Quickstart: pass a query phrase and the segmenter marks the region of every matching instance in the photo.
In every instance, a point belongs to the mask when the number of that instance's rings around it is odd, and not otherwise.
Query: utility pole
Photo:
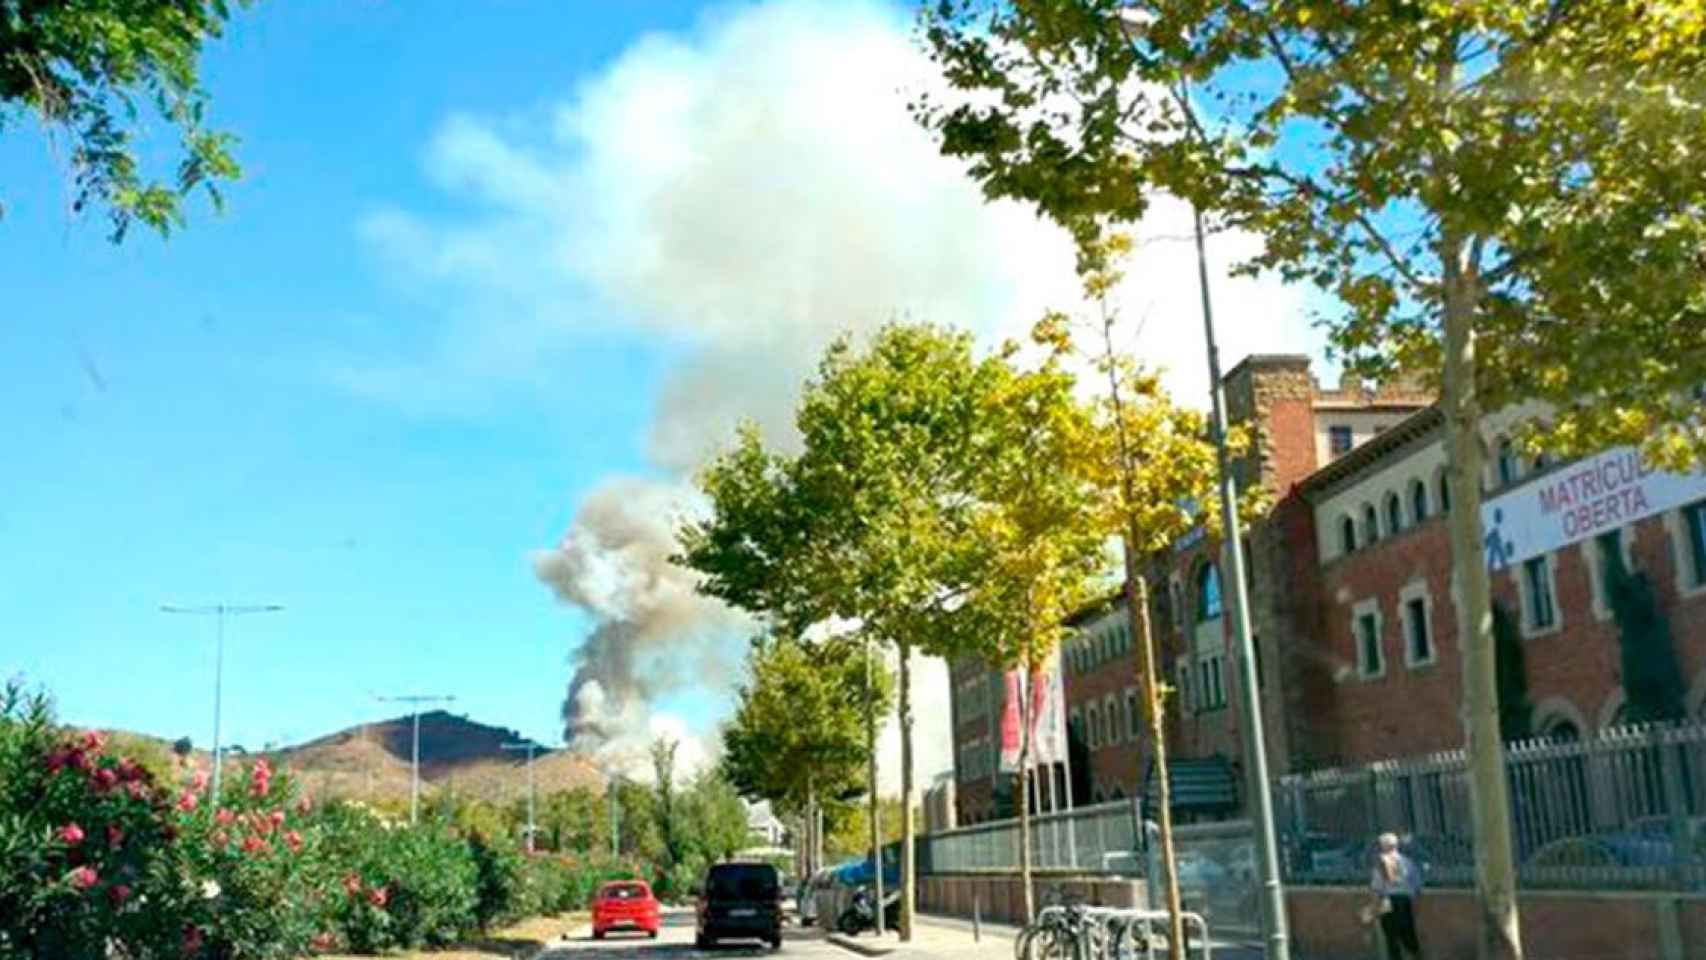
[[[272,604],[252,605],[221,604],[189,607],[162,604],[159,608],[162,613],[204,616],[213,615],[216,621],[216,650],[213,735],[212,745],[213,761],[209,807],[210,817],[217,807],[220,793],[222,758],[221,737],[221,716],[224,623],[226,617],[278,612],[284,609],[281,605]]]
[[[529,853],[535,852],[535,786],[533,764],[535,751],[541,748],[531,740],[501,744],[499,748],[508,751],[525,751],[528,789],[527,804],[528,815],[527,828],[527,849]]]
[[[617,789],[622,775],[614,770],[606,773],[607,779],[607,791],[609,795],[611,860],[619,859],[620,855],[619,844],[619,809]]]
[[[1212,408],[1212,428],[1216,446],[1223,539],[1228,559],[1234,634],[1238,654],[1239,708],[1249,793],[1257,829],[1258,866],[1263,888],[1262,905],[1268,960],[1291,960],[1284,891],[1280,882],[1278,848],[1262,710],[1257,700],[1258,687],[1240,525],[1237,510],[1237,490],[1227,447],[1227,418],[1210,291],[1202,208],[1192,202],[1194,240]],[[1121,30],[1136,44],[1144,41],[1153,16],[1135,7],[1119,9],[1116,14]],[[1189,81],[1182,76],[1172,93],[1187,116],[1192,114]],[[1203,137],[1202,130],[1193,125],[1194,136]]]
[[[411,810],[411,826],[418,823],[420,777],[420,705],[428,703],[449,703],[455,700],[455,695],[399,695],[395,696],[375,696],[378,701],[405,703],[411,706],[413,731],[412,744]]]

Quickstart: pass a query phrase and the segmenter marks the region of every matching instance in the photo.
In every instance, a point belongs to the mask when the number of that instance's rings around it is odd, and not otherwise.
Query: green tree
[[[609,811],[606,799],[590,788],[582,786],[541,795],[537,800],[536,820],[543,845],[556,852],[601,853],[609,850]],[[519,822],[525,820],[525,798],[519,798],[511,803],[510,818]]]
[[[1669,623],[1659,606],[1650,580],[1644,572],[1630,570],[1622,559],[1621,550],[1609,551],[1604,573],[1609,604],[1619,629],[1621,674],[1626,700],[1627,721],[1631,723],[1673,722],[1686,717],[1686,692]]]
[[[707,574],[705,591],[795,630],[827,620],[855,621],[868,635],[896,645],[902,795],[913,795],[912,718],[908,685],[912,652],[951,653],[971,642],[959,609],[975,567],[972,528],[975,504],[968,475],[975,467],[973,451],[996,365],[973,359],[970,337],[928,325],[892,324],[881,329],[861,352],[845,337],[832,345],[805,390],[796,419],[804,450],[794,459],[769,453],[749,430],[737,448],[713,464],[700,481],[713,503],[713,519],[684,530],[684,563]],[[909,809],[903,809],[901,932],[909,940],[913,897],[913,824]]]
[[[1075,397],[1075,377],[1062,366],[1062,350],[1054,349],[1036,369],[1022,370],[1009,362],[991,363],[992,381],[972,450],[965,453],[977,468],[968,475],[975,504],[971,533],[973,571],[957,615],[970,621],[963,633],[974,640],[954,653],[974,653],[991,666],[1033,677],[1068,632],[1067,619],[1089,602],[1106,570],[1105,531],[1098,522],[1097,472],[1092,462],[1097,446],[1091,411]],[[1020,873],[1025,918],[1034,917],[1029,804],[1033,721],[1030,696],[1021,696],[1018,767],[1013,787],[1020,828]],[[1001,358],[1008,362],[1017,350],[1010,346]]]
[[[919,102],[917,113],[992,196],[1020,198],[1070,229],[1089,252],[1109,222],[1136,220],[1156,190],[1189,199],[1216,224],[1259,232],[1266,247],[1247,267],[1314,282],[1341,304],[1321,318],[1353,367],[1377,375],[1421,372],[1441,384],[1454,506],[1449,530],[1458,588],[1483,955],[1520,957],[1508,791],[1503,774],[1488,579],[1481,553],[1482,412],[1540,400],[1549,412],[1528,438],[1567,455],[1633,442],[1653,461],[1677,466],[1706,459],[1706,427],[1691,396],[1706,363],[1706,45],[1706,8],[1691,0],[1606,5],[1534,0],[1361,4],[1309,0],[1253,7],[1242,0],[1148,0],[1129,12],[1123,0],[940,0],[927,13],[923,36],[961,102]]]
[[[657,737],[650,745],[649,752],[654,774],[655,802],[653,812],[661,840],[663,857],[662,867],[666,870],[674,867],[682,858],[682,835],[677,832],[675,762],[679,741],[666,737]]]
[[[73,210],[101,207],[109,221],[111,241],[120,242],[135,221],[164,234],[185,222],[181,203],[192,192],[203,191],[217,209],[223,206],[219,183],[235,179],[240,171],[230,153],[233,136],[204,126],[208,97],[199,85],[199,58],[204,42],[220,36],[231,13],[226,0],[0,0],[0,132],[29,117],[40,123],[56,147],[63,140],[74,189]],[[153,131],[139,116],[150,105],[177,139],[176,170],[160,179],[144,171],[138,143]]]
[[[812,645],[781,637],[756,638],[748,658],[748,678],[737,690],[735,714],[723,729],[722,776],[745,797],[769,800],[780,813],[802,812],[809,821],[818,809],[846,795],[858,793],[870,750],[864,728],[867,711],[884,714],[892,701],[892,685],[886,670],[868,674],[860,643],[844,636]]]

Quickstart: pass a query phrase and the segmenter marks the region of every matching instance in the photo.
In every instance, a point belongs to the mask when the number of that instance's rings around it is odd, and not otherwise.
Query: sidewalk
[[[960,918],[920,914],[915,920],[912,941],[903,945],[892,932],[880,939],[871,933],[855,938],[832,933],[826,939],[845,949],[867,957],[892,957],[898,960],[926,957],[941,957],[956,960],[1010,960],[1013,955],[1013,942],[1019,928],[1005,924],[982,923],[975,940],[972,921]],[[1215,941],[1212,946],[1213,960],[1261,960],[1264,950],[1257,944]],[[1165,956],[1165,947],[1158,954]]]

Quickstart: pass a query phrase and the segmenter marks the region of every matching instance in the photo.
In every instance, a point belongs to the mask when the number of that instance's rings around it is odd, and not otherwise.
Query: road
[[[756,942],[735,942],[705,951],[694,949],[694,916],[690,909],[665,910],[660,937],[654,941],[641,934],[612,933],[603,941],[592,940],[589,930],[581,929],[576,938],[566,943],[555,943],[536,960],[683,960],[702,957],[730,960],[734,958],[777,956],[767,946]],[[784,928],[784,941],[780,956],[791,959],[856,960],[854,955],[824,940],[821,932],[790,926]]]

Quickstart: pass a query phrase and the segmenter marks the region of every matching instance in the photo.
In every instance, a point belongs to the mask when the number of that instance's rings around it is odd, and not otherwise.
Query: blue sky
[[[156,613],[158,603],[271,602],[287,611],[231,623],[226,658],[226,742],[290,742],[391,713],[370,692],[455,692],[457,711],[552,742],[577,646],[599,624],[627,624],[639,652],[632,696],[593,703],[635,737],[663,729],[706,736],[726,708],[742,630],[658,566],[676,502],[697,463],[745,416],[783,438],[797,382],[830,336],[906,314],[968,327],[987,339],[1024,330],[1047,306],[1071,306],[1076,290],[1066,238],[1017,207],[990,207],[905,117],[904,100],[929,74],[908,36],[906,6],[871,0],[774,0],[697,9],[689,3],[410,2],[257,3],[206,54],[215,123],[238,133],[244,174],[221,217],[197,205],[189,228],[164,242],[141,230],[113,248],[100,221],[66,214],[64,177],[43,140],[24,127],[0,134],[0,437],[0,670],[52,690],[67,721],[209,740],[213,623]],[[1204,383],[1189,245],[1168,241],[1144,247],[1123,302],[1144,323],[1130,347],[1170,369],[1175,391],[1200,397]],[[1224,354],[1314,348],[1295,293],[1265,281],[1217,281]],[[1162,205],[1146,227],[1159,237],[1186,234],[1186,212]],[[1221,262],[1251,250],[1249,238],[1216,239]],[[618,688],[596,663],[586,675]]]

